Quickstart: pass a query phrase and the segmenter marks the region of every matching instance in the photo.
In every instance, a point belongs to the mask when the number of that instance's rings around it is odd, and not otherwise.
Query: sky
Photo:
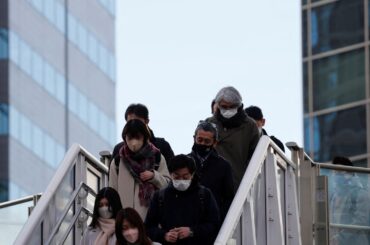
[[[294,141],[303,146],[301,55],[300,0],[266,0],[260,1],[240,0],[120,0],[117,3],[116,28],[117,77],[116,109],[117,127],[117,142],[124,125],[124,112],[130,103],[143,103],[149,108],[150,125],[157,137],[164,137],[170,144],[176,154],[189,153],[192,147],[194,130],[198,121],[211,116],[211,102],[219,90],[226,86],[233,86],[241,93],[244,106],[257,105],[262,109],[266,122],[265,128],[270,135],[274,135],[284,143]]]

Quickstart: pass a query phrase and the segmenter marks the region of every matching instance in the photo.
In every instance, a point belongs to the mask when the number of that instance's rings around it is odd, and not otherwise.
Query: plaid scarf
[[[147,181],[143,182],[140,178],[140,173],[148,170],[149,171],[155,170],[156,160],[156,154],[160,154],[160,151],[151,143],[149,142],[141,148],[138,152],[132,152],[128,147],[126,143],[124,143],[120,150],[120,157],[132,176],[139,185],[139,195],[140,205],[143,206],[148,207],[150,203],[152,196],[157,188],[151,183]]]

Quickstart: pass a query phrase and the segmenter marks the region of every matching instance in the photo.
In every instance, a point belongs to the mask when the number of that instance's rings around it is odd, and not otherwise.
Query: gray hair
[[[235,104],[239,106],[242,104],[242,98],[240,94],[234,87],[230,86],[229,86],[221,89],[217,94],[215,98],[215,102],[218,103],[222,100],[229,103]]]
[[[216,124],[209,122],[200,120],[198,124],[196,129],[194,133],[194,136],[196,136],[198,131],[201,130],[203,130],[207,132],[212,132],[214,134],[214,138],[217,142],[218,140],[218,132]]]

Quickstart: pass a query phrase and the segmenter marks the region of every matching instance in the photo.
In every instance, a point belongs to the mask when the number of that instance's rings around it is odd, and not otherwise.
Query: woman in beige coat
[[[120,160],[117,167],[114,159],[112,160],[109,175],[109,185],[118,191],[123,207],[132,207],[138,212],[143,220],[144,220],[152,197],[155,191],[164,187],[169,183],[170,179],[166,163],[164,158],[159,151],[153,144],[149,142],[149,132],[144,123],[137,119],[134,119],[127,122],[123,130],[122,135],[124,143],[120,150]]]

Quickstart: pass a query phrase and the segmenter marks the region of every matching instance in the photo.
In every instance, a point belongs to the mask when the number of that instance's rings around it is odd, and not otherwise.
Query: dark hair
[[[179,169],[184,168],[188,168],[189,171],[192,175],[195,171],[195,167],[196,168],[193,158],[183,154],[181,154],[174,156],[170,161],[168,167],[169,172],[171,173]]]
[[[341,156],[335,156],[333,159],[332,163],[335,164],[349,166],[353,166],[353,164],[350,160],[349,158]]]
[[[204,130],[204,131],[213,133],[213,137],[217,142],[218,138],[218,132],[216,124],[209,122],[201,120],[198,124],[194,134],[194,136],[196,136],[198,131],[200,130]]]
[[[97,224],[97,221],[99,217],[99,202],[105,197],[108,201],[110,210],[113,214],[112,218],[115,219],[118,212],[122,207],[121,201],[118,192],[114,189],[110,187],[105,187],[100,190],[96,196],[94,205],[93,214],[92,220],[89,226],[95,228]]]
[[[127,242],[122,234],[124,219],[134,227],[138,229],[139,234],[138,239],[138,244],[145,245],[150,245],[152,244],[151,240],[147,237],[143,221],[140,216],[135,209],[131,208],[128,207],[119,211],[116,218],[115,227],[115,232],[117,240],[117,244],[121,245],[125,245],[128,243]]]
[[[143,122],[138,119],[132,119],[134,120],[129,120],[126,124],[122,132],[122,138],[124,142],[127,135],[129,137],[136,138],[142,136],[144,137],[144,145],[146,141],[147,142],[150,137],[150,135],[147,127]]]
[[[138,117],[143,118],[141,119],[148,120],[149,118],[149,112],[146,106],[142,104],[138,103],[139,104],[133,104],[129,105],[127,109],[126,110],[125,115],[125,119],[127,122],[127,118],[129,114],[134,114]]]
[[[213,99],[211,103],[211,111],[213,115],[215,112],[214,110],[214,106],[216,102],[215,103],[215,99]]]
[[[250,117],[254,119],[255,120],[262,120],[263,118],[262,110],[259,107],[255,106],[249,106],[249,107],[245,109],[245,111],[248,115]]]

